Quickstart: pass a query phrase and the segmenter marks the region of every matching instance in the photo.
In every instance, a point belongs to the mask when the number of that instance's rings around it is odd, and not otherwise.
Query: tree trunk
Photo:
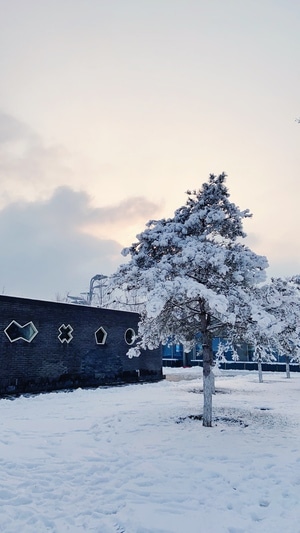
[[[212,383],[211,372],[206,377],[203,371],[203,392],[204,396],[203,411],[203,426],[208,427],[212,427],[212,393],[213,395],[212,388]]]
[[[258,360],[258,369],[259,379],[259,383],[262,383],[263,381],[262,367],[262,363],[261,360]]]
[[[187,354],[184,349],[184,346],[183,348],[183,366],[184,368],[188,366],[187,363]]]
[[[202,344],[203,348],[203,402],[204,400],[203,409],[203,426],[208,427],[212,427],[212,398],[214,381],[212,372],[213,356],[210,336],[207,330],[204,332],[202,332],[202,336],[203,340]]]
[[[290,378],[290,360],[289,356],[286,356],[286,376],[289,380]]]
[[[215,375],[213,371],[214,370],[211,370],[212,386],[212,393],[214,396],[216,392],[215,389]]]

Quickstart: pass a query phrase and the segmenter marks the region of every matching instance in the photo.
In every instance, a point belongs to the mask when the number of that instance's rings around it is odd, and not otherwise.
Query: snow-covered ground
[[[188,417],[202,412],[200,368],[190,369],[166,369],[170,378],[160,383],[54,393],[0,400],[0,468],[0,531],[6,533],[71,533],[87,531],[101,533],[256,533],[300,533],[300,374],[293,374],[288,381],[284,374],[272,373],[264,374],[264,383],[260,384],[256,373],[220,372],[216,378],[216,394],[214,398],[214,428],[204,428],[199,420]]]

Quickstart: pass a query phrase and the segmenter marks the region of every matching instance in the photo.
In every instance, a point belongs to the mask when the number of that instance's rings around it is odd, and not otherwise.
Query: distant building
[[[183,345],[178,343],[172,343],[171,339],[162,348],[162,355],[163,365],[176,367],[187,366],[202,366],[203,362],[202,347],[199,337],[192,351],[188,353],[184,353]],[[253,360],[253,347],[249,344],[241,342],[234,347],[238,355],[238,360],[234,360],[232,349],[228,349],[224,354],[225,361],[219,363],[220,368],[228,369],[252,370],[257,369],[257,362]],[[262,363],[263,371],[285,371],[286,357],[274,353],[275,361]],[[215,357],[220,343],[226,344],[226,340],[221,337],[214,337],[212,341],[212,349]],[[289,365],[292,371],[300,371],[300,367],[298,363]]]

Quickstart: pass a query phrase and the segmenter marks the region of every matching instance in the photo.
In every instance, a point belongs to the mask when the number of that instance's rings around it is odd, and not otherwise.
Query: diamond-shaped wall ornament
[[[62,344],[63,343],[66,342],[68,345],[73,338],[73,334],[72,336],[73,329],[69,323],[67,326],[64,324],[62,324],[58,329],[60,333],[59,332],[58,338]]]
[[[100,345],[104,345],[106,341],[107,335],[107,333],[105,329],[101,326],[97,331],[96,329],[95,335],[96,343]]]
[[[30,343],[38,333],[38,331],[32,321],[29,322],[22,326],[14,320],[5,328],[4,332],[10,341],[10,342],[14,342],[22,339]]]

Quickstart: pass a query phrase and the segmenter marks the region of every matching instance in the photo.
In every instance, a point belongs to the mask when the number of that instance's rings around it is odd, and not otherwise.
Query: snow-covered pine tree
[[[225,183],[227,176],[223,173],[218,176],[212,174],[200,190],[188,191],[187,204],[176,210],[173,218],[149,221],[145,230],[137,237],[138,241],[123,251],[124,256],[131,255],[131,260],[120,267],[114,278],[116,285],[130,290],[138,290],[144,296],[145,306],[140,318],[139,329],[139,340],[136,346],[129,351],[129,356],[139,355],[140,349],[157,347],[161,343],[165,343],[169,337],[183,344],[187,352],[192,347],[197,333],[201,333],[203,348],[203,389],[204,395],[203,426],[212,426],[212,369],[213,365],[212,338],[217,331],[230,338],[243,331],[245,317],[251,316],[251,289],[265,280],[265,269],[268,265],[265,257],[257,255],[239,241],[246,236],[243,230],[243,219],[251,217],[248,209],[243,211],[229,201],[229,193]]]

